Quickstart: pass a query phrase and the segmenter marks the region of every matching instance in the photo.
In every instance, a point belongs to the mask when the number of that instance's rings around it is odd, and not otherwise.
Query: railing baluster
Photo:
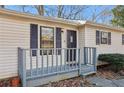
[[[88,49],[87,47],[86,50],[86,63],[87,65],[89,60],[89,56],[88,53],[89,55]]]
[[[69,57],[68,62],[69,66],[68,64],[69,67],[69,71],[70,69],[70,49],[68,49],[69,54],[68,59]]]
[[[41,76],[42,74],[42,50],[40,48],[40,53],[41,63],[40,61],[41,65],[40,70],[41,72]]]
[[[77,54],[76,59],[77,57],[76,62],[76,69],[79,61],[79,55],[80,57],[79,53],[79,49],[76,49],[76,56]]]
[[[84,54],[83,52],[84,60],[84,64],[86,64],[86,47],[84,47]]]
[[[59,71],[58,66],[58,48],[57,50],[57,54],[56,52],[57,57],[57,61],[56,59],[57,65],[57,72],[59,72],[58,69]]]
[[[81,54],[83,54],[82,51],[83,53],[83,49],[79,49],[78,54],[78,63],[79,73],[81,70],[81,64],[82,66],[81,61]],[[85,51],[85,48],[84,49]]]
[[[60,72],[62,69],[62,49],[58,50],[60,51]]]
[[[36,50],[37,55],[36,56],[36,72],[38,76],[38,61],[39,63],[38,57],[39,53],[38,55],[38,50]]]
[[[30,73],[31,75],[30,76],[32,77],[32,50],[30,48],[29,52],[30,50]]]
[[[47,58],[47,73],[49,73],[49,60],[48,57],[49,59],[48,54],[48,50],[46,50]]]
[[[93,47],[91,50],[91,63],[93,66]]]
[[[64,70],[66,70],[66,63],[67,59],[66,61],[67,57],[67,53],[65,48],[64,51]]]
[[[71,58],[72,62],[71,67],[73,70],[74,66],[74,62],[75,64],[74,59],[74,55],[73,50],[75,49],[72,49],[71,52]]]
[[[22,67],[23,73],[23,80],[22,83],[24,88],[26,85],[26,76],[27,78],[26,74],[27,70],[26,72],[26,50],[22,50],[22,54],[23,58],[22,57],[23,62],[22,60],[22,65],[23,69]]]
[[[91,48],[89,48],[89,64],[91,64]]]
[[[94,58],[93,62],[94,66],[94,70],[97,71],[97,57],[96,48],[94,48]]]
[[[58,72],[58,52],[56,48],[56,72]]]
[[[53,67],[54,64],[53,62],[54,60],[53,61],[54,57],[53,59],[54,56],[54,49],[52,49],[52,57],[51,55],[52,59],[52,65],[51,72],[53,72],[54,65]]]
[[[76,49],[74,49],[73,51],[74,57],[73,59],[74,61],[73,67],[75,70],[76,66],[75,68],[76,64],[76,56],[75,52],[76,54]]]
[[[44,73],[44,61],[43,59],[44,55],[43,57],[44,53],[43,55],[44,51],[43,49],[41,53],[42,55],[42,76]]]
[[[75,63],[75,68],[77,68],[77,58],[78,60],[77,56],[79,56],[77,52],[77,47],[75,50],[75,58],[76,56]]]

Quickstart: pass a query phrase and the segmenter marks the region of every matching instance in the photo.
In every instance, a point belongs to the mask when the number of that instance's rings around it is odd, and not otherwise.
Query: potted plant
[[[12,87],[18,87],[20,82],[20,81],[19,77],[16,77],[12,79],[11,82]]]

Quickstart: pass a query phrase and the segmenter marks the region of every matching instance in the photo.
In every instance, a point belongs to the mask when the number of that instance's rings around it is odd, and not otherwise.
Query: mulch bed
[[[68,79],[56,82],[51,82],[48,84],[41,86],[42,87],[87,87],[85,86],[91,87],[92,86],[87,80],[82,78],[83,77],[77,77],[69,79]]]
[[[11,79],[3,79],[5,80],[0,80],[0,87],[10,87],[11,85]]]
[[[117,79],[121,77],[122,76],[118,73],[120,72],[115,72],[111,70],[109,66],[105,66],[107,67],[98,68],[98,70],[96,74],[96,76],[97,76],[108,79]]]

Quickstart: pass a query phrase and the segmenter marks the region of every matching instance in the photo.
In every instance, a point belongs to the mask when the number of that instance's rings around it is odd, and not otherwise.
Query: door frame
[[[78,40],[77,35],[77,31],[74,30],[68,30],[67,31],[67,35],[65,36],[67,36],[67,40],[66,38],[67,42],[66,44],[67,46],[67,48],[77,48],[77,38]],[[71,62],[76,61],[77,58],[76,53],[77,53],[76,50],[77,49],[73,50],[67,50],[67,62]],[[68,46],[68,43],[70,43],[70,41],[67,41],[71,39],[68,39],[69,38],[71,37],[69,36],[68,35],[70,34],[71,35],[75,34],[74,33],[72,34],[71,32],[73,32],[74,31],[75,33],[76,35],[75,36],[75,40],[74,38],[75,41],[76,39],[74,47],[73,44],[71,46]],[[72,56],[74,55],[74,59]],[[74,41],[73,41],[72,43],[74,43]],[[70,31],[70,32],[69,34],[69,31]],[[73,52],[73,55],[72,54]]]

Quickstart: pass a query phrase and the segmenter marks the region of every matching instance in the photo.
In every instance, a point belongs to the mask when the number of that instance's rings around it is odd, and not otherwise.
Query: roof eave
[[[35,19],[45,21],[55,22],[65,24],[77,26],[80,24],[78,23],[69,21],[57,18],[52,18],[54,17],[50,18],[52,17],[47,17],[41,16],[30,14],[18,12],[11,10],[4,9],[0,8],[0,13],[1,13],[14,16],[23,17],[21,18]]]
[[[115,27],[107,25],[96,23],[88,21],[87,22],[86,20],[85,25],[89,25],[94,26],[103,27],[108,29],[115,30],[119,31],[124,32],[124,28],[119,27]],[[84,25],[84,24],[83,23],[83,25]]]

